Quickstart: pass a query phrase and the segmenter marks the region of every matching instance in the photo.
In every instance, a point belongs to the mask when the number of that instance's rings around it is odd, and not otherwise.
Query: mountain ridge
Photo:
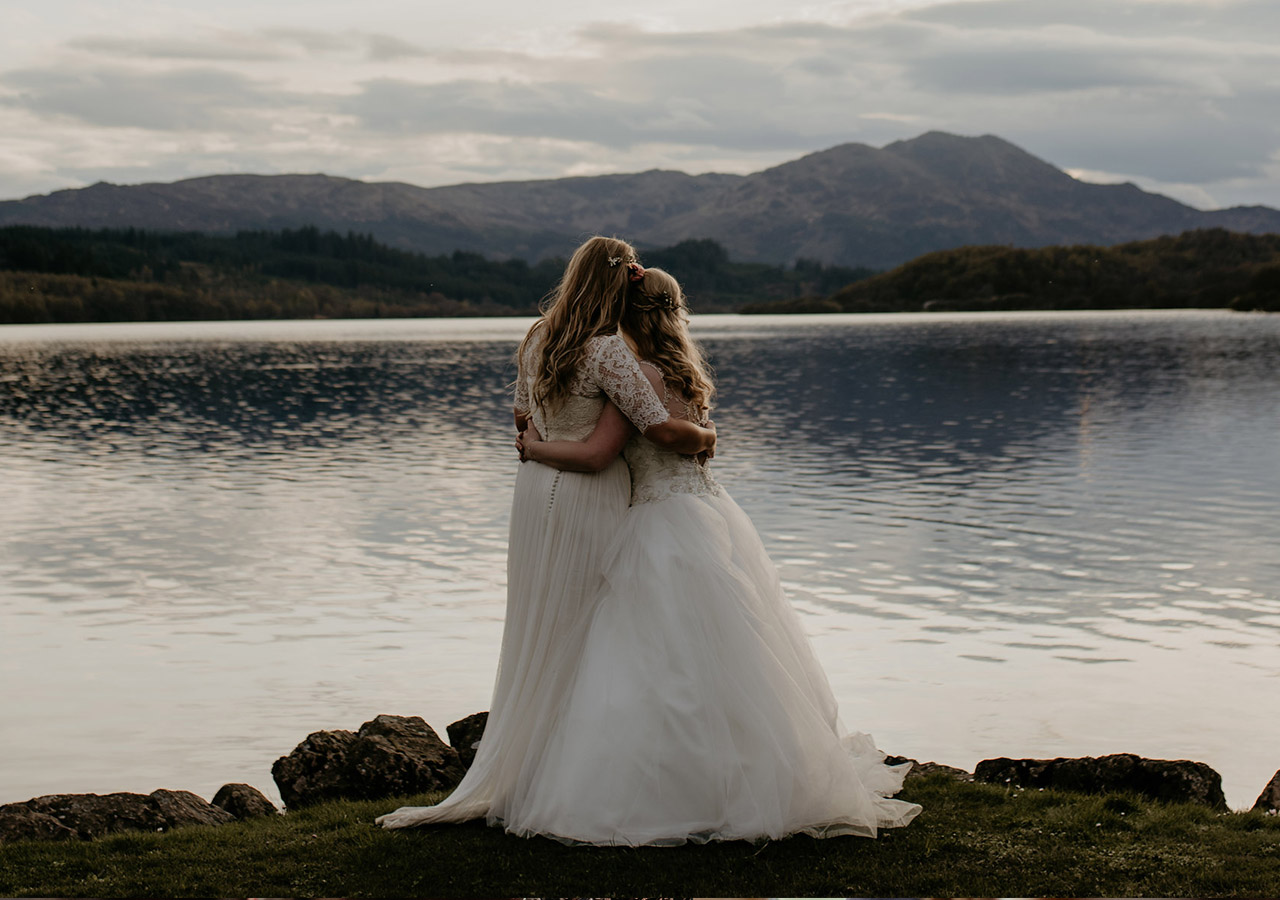
[[[1280,211],[1260,205],[1203,211],[1131,184],[1086,183],[994,134],[968,137],[933,131],[879,148],[860,143],[844,143],[746,175],[662,170],[527,181],[477,182],[428,188],[401,182],[368,182],[320,173],[275,175],[229,174],[133,185],[106,183],[0,202],[0,224],[197,230],[216,233],[304,226],[367,233],[395,247],[430,254],[461,250],[531,260],[566,255],[585,236],[596,233],[620,234],[644,248],[667,246],[689,239],[714,238],[742,261],[785,263],[804,257],[830,264],[887,268],[931,251],[979,243],[1032,247],[1060,244],[1114,244],[1213,226],[1252,233],[1280,233]]]

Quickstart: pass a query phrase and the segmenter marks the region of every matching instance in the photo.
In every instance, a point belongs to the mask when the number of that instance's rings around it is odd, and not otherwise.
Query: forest
[[[897,268],[846,286],[829,296],[750,305],[743,312],[860,312],[966,310],[1163,308],[1221,308],[1280,311],[1280,234],[1256,235],[1209,229],[1108,247],[1084,245],[1020,249],[1007,246],[971,246],[926,254]]]
[[[305,228],[217,235],[125,229],[98,230],[12,226],[0,229],[0,323],[509,315],[533,315],[562,272],[565,260],[494,260],[469,251],[431,257],[381,244],[368,235]],[[734,262],[715,240],[693,240],[642,252],[643,264],[665,268],[681,280],[693,311],[750,313],[1133,308],[1221,308],[1280,311],[1280,235],[1254,235],[1211,229],[1108,247],[1084,245],[1026,249],[1003,246],[970,246],[930,253],[884,273],[799,260],[789,266]]]
[[[226,236],[192,232],[11,226],[0,229],[0,323],[197,320],[218,319],[532,315],[559,278],[565,260],[547,259],[532,264],[520,259],[496,260],[463,251],[433,257],[387,246],[364,234],[324,231],[311,227],[273,231],[242,231]],[[774,300],[829,293],[875,272],[799,260],[792,267],[732,262],[723,247],[711,240],[692,240],[642,253],[643,263],[666,268],[683,281],[693,310],[705,312],[733,311],[749,301]]]

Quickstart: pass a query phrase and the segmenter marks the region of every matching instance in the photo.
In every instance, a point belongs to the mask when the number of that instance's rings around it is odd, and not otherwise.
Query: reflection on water
[[[697,324],[718,372],[719,477],[756,521],[828,667],[848,725],[873,731],[887,750],[969,766],[984,756],[1131,752],[1203,759],[1223,771],[1232,804],[1248,804],[1277,766],[1280,730],[1260,709],[1280,686],[1280,510],[1280,319],[1197,312],[756,318],[713,317]],[[6,685],[0,719],[0,802],[53,791],[187,787],[205,794],[234,779],[269,789],[269,763],[312,729],[355,726],[376,712],[420,713],[437,726],[486,706],[501,627],[507,506],[514,473],[507,383],[512,350],[527,321],[294,322],[0,328],[0,456],[5,488],[0,556],[0,666]]]

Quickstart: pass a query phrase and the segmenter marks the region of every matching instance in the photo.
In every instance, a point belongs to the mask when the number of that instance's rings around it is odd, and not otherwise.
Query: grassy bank
[[[755,845],[739,842],[670,848],[567,847],[546,839],[521,840],[480,824],[384,832],[371,822],[397,802],[335,802],[273,819],[158,834],[117,835],[92,842],[64,844],[23,843],[0,846],[0,896],[326,896],[522,897],[537,896],[1086,896],[1241,897],[1280,896],[1280,817],[1251,813],[1220,814],[1194,805],[1162,805],[1127,795],[1094,796],[955,783],[941,775],[911,781],[901,797],[924,804],[925,812],[907,828],[884,832],[879,840],[795,838]]]

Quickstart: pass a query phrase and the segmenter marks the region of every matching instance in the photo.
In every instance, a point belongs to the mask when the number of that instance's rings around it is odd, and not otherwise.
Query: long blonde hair
[[[632,284],[622,316],[621,327],[634,342],[640,359],[650,361],[661,369],[665,381],[683,395],[688,404],[700,414],[697,418],[704,419],[715,391],[711,371],[700,348],[689,335],[688,313],[681,287],[675,278],[661,269],[648,268],[641,280]]]
[[[531,328],[519,347],[517,359],[523,359],[526,348],[535,338],[541,341],[539,365],[531,386],[530,397],[533,404],[545,409],[555,407],[568,395],[571,381],[591,338],[617,332],[628,284],[628,264],[636,262],[635,250],[627,242],[611,237],[593,236],[578,247],[569,261],[558,284],[542,303],[540,320]]]

